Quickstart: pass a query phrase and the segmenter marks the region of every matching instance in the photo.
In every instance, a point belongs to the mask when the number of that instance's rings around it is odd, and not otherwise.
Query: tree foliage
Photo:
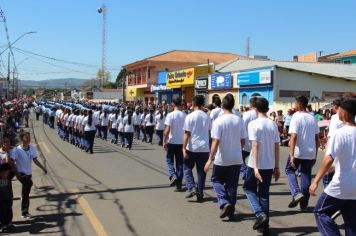
[[[123,83],[125,80],[127,73],[127,72],[126,68],[122,68],[120,72],[118,74],[116,79],[116,83],[118,87],[122,87]]]

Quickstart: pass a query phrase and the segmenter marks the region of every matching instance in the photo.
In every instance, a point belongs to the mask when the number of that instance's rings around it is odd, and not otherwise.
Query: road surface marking
[[[39,143],[42,147],[43,145],[44,151],[48,154],[52,153],[51,152],[49,148],[48,147],[45,142],[41,142]]]
[[[99,236],[108,236],[102,224],[93,211],[88,202],[84,197],[77,193],[80,191],[76,189],[69,191],[71,192],[78,196],[78,198],[77,200],[79,204],[83,210],[85,215],[86,215],[97,234]]]

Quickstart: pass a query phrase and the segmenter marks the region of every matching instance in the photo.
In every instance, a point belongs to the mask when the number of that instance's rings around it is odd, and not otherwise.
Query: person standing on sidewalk
[[[206,174],[204,170],[204,167],[209,158],[209,130],[211,126],[211,119],[203,110],[205,99],[202,95],[196,95],[193,100],[194,111],[186,117],[183,129],[184,129],[183,150],[184,163],[183,166],[187,189],[187,194],[186,198],[190,198],[196,195],[198,202],[202,202],[204,196],[203,192],[205,185]],[[197,189],[195,183],[194,177],[192,171],[195,165],[196,166],[198,179]]]
[[[252,97],[250,100],[250,110],[249,110],[243,114],[243,119],[246,130],[248,133],[248,126],[250,122],[256,119],[257,119],[257,113],[255,107],[255,102],[257,98],[258,97]],[[246,175],[247,166],[246,165],[246,158],[250,156],[250,151],[251,153],[252,146],[251,142],[247,136],[242,152],[243,163],[241,167],[241,174],[243,179],[245,179]]]
[[[16,167],[17,174],[16,175],[18,179],[22,184],[21,205],[21,209],[22,217],[27,219],[32,217],[29,212],[30,201],[29,197],[33,183],[32,180],[32,161],[40,168],[43,170],[44,174],[48,174],[46,168],[38,161],[37,156],[37,150],[34,145],[30,144],[31,140],[30,132],[25,131],[20,132],[20,139],[22,144],[16,147],[11,154],[11,157],[15,163]]]
[[[295,105],[296,111],[291,120],[289,131],[291,135],[290,142],[290,154],[288,158],[285,170],[292,195],[292,200],[288,206],[290,208],[294,208],[300,204],[300,209],[303,211],[307,210],[310,196],[309,189],[311,182],[311,176],[312,168],[316,162],[317,152],[319,145],[318,135],[320,131],[316,120],[312,115],[307,112],[308,100],[305,96],[300,96],[296,98]],[[297,169],[301,176],[301,184],[299,186],[296,174]]]
[[[243,188],[249,202],[252,210],[256,216],[256,220],[253,226],[254,230],[262,231],[263,235],[269,235],[269,198],[271,181],[273,176],[276,182],[280,177],[279,164],[279,144],[280,140],[279,135],[279,131],[276,123],[271,120],[266,116],[269,109],[269,104],[268,100],[262,97],[257,97],[254,102],[254,106],[257,112],[258,118],[249,123],[248,130],[249,140],[251,141],[252,147],[248,162],[247,164],[246,177]]]
[[[219,208],[221,209],[220,218],[230,217],[228,219],[233,220],[234,216],[239,176],[241,165],[243,163],[242,158],[242,145],[244,144],[247,133],[243,121],[240,117],[233,114],[232,110],[235,104],[233,96],[228,94],[224,98],[222,103],[224,114],[214,121],[211,132],[212,142],[211,150],[209,159],[205,166],[204,171],[208,172],[211,164],[214,163],[212,176],[211,180],[218,199]]]
[[[186,114],[181,111],[182,101],[179,97],[173,100],[174,111],[167,114],[165,121],[165,128],[164,132],[163,145],[166,152],[166,159],[169,178],[171,186],[176,186],[177,190],[182,190],[183,170],[183,154],[182,150],[183,146],[183,138],[184,132],[182,128],[184,125]]]
[[[331,217],[339,210],[344,220],[345,235],[356,235],[356,221],[355,217],[356,207],[356,125],[355,121],[356,111],[356,96],[341,99],[340,106],[338,113],[340,120],[342,120],[344,126],[334,131],[331,136],[325,156],[318,172],[309,190],[311,195],[316,196],[316,191],[322,178],[334,163],[335,165],[335,173],[332,180],[324,190],[315,206],[314,213],[319,231],[322,236],[326,236],[333,235],[337,236],[341,235],[338,226]]]

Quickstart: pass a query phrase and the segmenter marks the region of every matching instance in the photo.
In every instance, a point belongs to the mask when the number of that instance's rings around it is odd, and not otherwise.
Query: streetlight
[[[13,42],[6,48],[0,53],[1,56],[6,50],[8,50],[10,48],[18,41],[26,35],[31,34],[38,33],[35,31],[32,31],[24,33]]]

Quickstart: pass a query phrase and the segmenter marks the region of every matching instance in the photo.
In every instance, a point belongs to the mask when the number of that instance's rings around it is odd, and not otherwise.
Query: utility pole
[[[10,91],[10,51],[8,54],[8,69],[7,82],[7,86],[6,97],[8,100],[10,93],[9,93]]]
[[[105,82],[106,78],[106,49],[107,31],[107,26],[106,28],[107,22],[107,7],[105,3],[103,3],[101,7],[97,10],[100,15],[101,13],[103,17],[102,20],[102,60],[101,71],[100,86],[103,86]]]
[[[250,55],[250,38],[248,35],[246,43],[246,56],[249,57]]]

